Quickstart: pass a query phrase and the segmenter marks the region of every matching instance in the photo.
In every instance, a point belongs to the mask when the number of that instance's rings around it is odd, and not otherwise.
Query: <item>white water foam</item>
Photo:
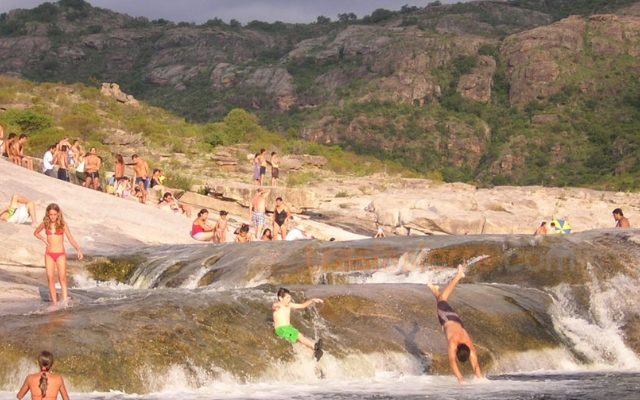
[[[577,302],[569,285],[565,284],[560,285],[553,290],[556,298],[550,310],[555,329],[569,340],[574,350],[590,361],[586,368],[624,370],[640,370],[640,358],[624,343],[624,333],[621,329],[625,313],[637,309],[639,300],[636,295],[638,281],[623,275],[618,275],[607,281],[601,283],[594,280],[587,286],[590,294],[588,315],[581,315],[576,308]]]

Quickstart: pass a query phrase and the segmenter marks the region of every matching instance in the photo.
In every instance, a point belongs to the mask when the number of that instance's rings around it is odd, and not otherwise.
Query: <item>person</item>
[[[192,238],[199,241],[213,241],[214,235],[214,227],[210,226],[207,221],[209,213],[207,209],[202,209],[198,212],[197,216],[192,225],[191,234]]]
[[[271,186],[276,187],[278,186],[279,176],[279,163],[280,161],[278,156],[276,152],[275,151],[271,153],[270,163],[271,165]]]
[[[385,238],[386,236],[382,227],[383,226],[379,226],[378,225],[376,235],[375,233],[374,238]]]
[[[305,234],[305,233],[302,229],[298,227],[293,227],[295,228],[290,229],[287,234],[284,240],[288,241],[313,239],[313,236],[309,236]]]
[[[226,243],[227,223],[228,225],[227,218],[228,212],[222,209],[219,214],[220,217],[217,222],[214,228],[214,236],[213,241],[217,243]]]
[[[17,399],[20,400],[30,391],[32,400],[56,400],[59,392],[63,400],[69,400],[69,396],[62,376],[51,372],[54,360],[53,354],[48,351],[43,351],[38,355],[39,372],[28,375],[25,380],[17,395]]]
[[[135,185],[142,185],[142,188],[147,192],[150,186],[149,173],[149,167],[146,161],[145,161],[136,154],[133,154],[131,158],[133,162],[126,165],[132,165],[135,173]]]
[[[255,236],[257,240],[259,234],[262,230],[265,225],[266,220],[265,216],[266,206],[266,200],[268,195],[270,191],[264,188],[259,187],[251,201],[249,210],[250,214],[250,219],[255,230]]]
[[[114,190],[114,194],[118,197],[122,198],[126,198],[129,197],[131,190],[131,182],[129,178],[125,177],[121,179],[116,178],[116,182]],[[139,187],[136,188],[139,189]]]
[[[62,145],[59,150],[55,152],[54,159],[54,163],[58,168],[57,177],[61,180],[69,182],[70,180],[67,169],[67,149],[68,151],[67,145]]]
[[[263,233],[260,239],[262,241],[272,241],[273,239],[273,237],[271,229],[267,228],[263,231]]]
[[[312,298],[300,304],[293,302],[291,294],[289,290],[285,288],[280,288],[277,292],[277,300],[272,306],[275,335],[280,338],[292,343],[299,342],[314,352],[312,353],[318,362],[323,354],[321,338],[314,342],[302,334],[294,327],[290,324],[290,317],[291,309],[304,309],[314,304],[322,304],[324,300],[317,298]]]
[[[617,208],[613,210],[613,217],[616,222],[615,228],[631,228],[629,220],[625,217],[624,216],[623,211],[619,208]]]
[[[1,124],[0,127],[0,154],[4,155],[4,145],[5,147],[4,140],[4,129]]]
[[[240,227],[235,230],[234,233],[236,235],[235,240],[236,243],[244,243],[249,242],[252,240],[249,231],[250,228],[248,224],[243,223]]]
[[[254,157],[254,173],[253,177],[255,182],[256,182],[256,185],[261,186],[260,175],[260,154],[256,153]]]
[[[67,280],[66,271],[67,257],[64,246],[65,235],[76,251],[78,260],[83,260],[83,255],[78,244],[71,233],[68,225],[64,220],[63,214],[59,206],[54,203],[47,205],[43,222],[34,230],[34,236],[46,244],[45,259],[45,264],[51,299],[52,303],[57,304],[57,294],[55,286],[55,271],[57,268],[58,276],[62,292],[62,301],[66,302],[68,298]],[[40,232],[44,230],[46,234],[46,238],[42,237]]]
[[[264,178],[266,174],[267,161],[266,156],[266,149],[262,148],[260,151],[259,156],[260,169],[259,170],[260,175],[259,179],[260,183],[259,182],[260,186],[264,186]]]
[[[166,192],[160,200],[158,204],[158,208],[165,209],[163,210],[171,211],[176,214],[183,214],[190,218],[191,216],[191,208],[187,205],[181,204],[177,201],[171,192]]]
[[[96,148],[92,147],[87,155],[84,159],[85,164],[84,165],[85,178],[83,186],[91,189],[98,190],[100,186],[100,178],[99,171],[101,167],[102,163],[101,158],[97,156]]]
[[[43,173],[50,177],[55,177],[54,164],[54,154],[56,146],[55,144],[51,144],[48,149],[43,156]]]
[[[31,221],[31,225],[35,227],[37,223],[36,211],[34,203],[22,196],[15,194],[11,197],[10,203],[8,207],[0,211],[0,220],[15,224],[23,224]]]
[[[115,177],[116,181],[120,181],[126,179],[125,174],[125,165],[123,157],[121,154],[116,154],[115,157]]]
[[[285,239],[287,235],[289,226],[289,221],[291,217],[291,213],[289,209],[281,197],[277,197],[275,203],[274,212],[272,216],[272,226],[275,240]]]
[[[146,204],[146,192],[143,188],[142,184],[139,185],[134,187],[134,191],[133,196],[134,198],[138,199],[139,203],[144,204]]]
[[[160,193],[164,190],[164,186],[163,184],[166,178],[165,177],[161,169],[154,169],[150,181],[150,188],[154,189]]]
[[[71,159],[76,163],[74,164],[70,163],[70,165],[78,165],[82,158],[82,156],[85,152],[83,147],[81,144],[79,139],[76,139],[71,147],[69,151]]]
[[[477,378],[482,378],[482,373],[479,364],[475,347],[470,336],[464,327],[462,320],[449,304],[448,300],[460,280],[465,277],[464,268],[468,265],[465,263],[458,266],[458,270],[455,276],[442,293],[437,285],[427,284],[436,299],[436,303],[437,315],[448,342],[448,356],[451,368],[459,383],[464,384],[464,378],[459,369],[457,361],[464,362],[469,358],[474,373]]]
[[[547,235],[548,233],[548,229],[546,225],[546,221],[542,221],[540,226],[538,227],[534,233],[534,235],[538,236],[539,235]]]
[[[14,162],[14,159],[12,151],[13,142],[16,140],[16,134],[14,133],[9,133],[8,137],[7,138],[3,143],[3,151],[2,155],[8,158],[10,162]]]
[[[20,166],[24,167],[30,170],[33,170],[33,160],[29,157],[24,156],[24,147],[27,141],[27,134],[21,134],[18,139],[12,143],[13,148],[13,154],[15,163]]]

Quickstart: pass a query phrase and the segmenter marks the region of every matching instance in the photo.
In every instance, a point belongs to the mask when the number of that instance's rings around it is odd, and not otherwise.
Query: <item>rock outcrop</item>
[[[102,86],[100,90],[101,94],[108,97],[113,97],[119,102],[127,105],[134,106],[138,106],[139,102],[131,95],[129,95],[121,91],[120,86],[116,83],[102,83]]]

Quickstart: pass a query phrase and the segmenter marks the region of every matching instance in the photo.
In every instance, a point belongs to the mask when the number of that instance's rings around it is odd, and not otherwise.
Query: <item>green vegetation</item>
[[[637,2],[637,0],[556,0],[552,1],[546,0],[509,0],[509,4],[517,7],[530,9],[546,13],[551,15],[556,19],[561,19],[571,15],[588,15],[613,11],[620,8]]]

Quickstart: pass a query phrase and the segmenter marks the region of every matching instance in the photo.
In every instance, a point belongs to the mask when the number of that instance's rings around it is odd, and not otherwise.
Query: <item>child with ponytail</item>
[[[64,400],[70,400],[63,379],[61,375],[55,374],[50,371],[53,364],[53,354],[47,351],[42,351],[38,357],[38,363],[40,368],[40,372],[28,375],[25,380],[20,390],[17,395],[17,399],[20,400],[29,392],[31,392],[31,400],[56,400],[59,392]]]

